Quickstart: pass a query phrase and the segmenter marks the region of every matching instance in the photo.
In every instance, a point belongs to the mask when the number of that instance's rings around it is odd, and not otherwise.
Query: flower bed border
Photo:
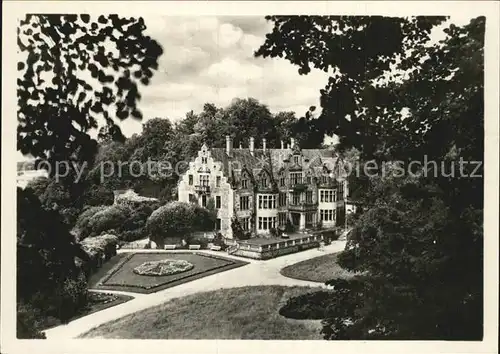
[[[249,262],[218,256],[201,252],[172,252],[158,251],[156,252],[132,252],[117,263],[114,268],[110,270],[106,276],[101,279],[96,286],[96,289],[105,290],[115,290],[149,294],[155,292],[205,277],[206,276],[233,269],[249,264]],[[194,254],[202,257],[206,257],[225,261],[230,263],[229,264],[225,264],[203,271],[196,273],[182,276],[179,278],[148,286],[144,286],[133,284],[107,283],[107,281],[117,272],[136,254],[144,255],[145,254]]]

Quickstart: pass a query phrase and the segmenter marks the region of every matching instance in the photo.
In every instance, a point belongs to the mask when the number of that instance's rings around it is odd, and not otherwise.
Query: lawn
[[[129,254],[118,260],[112,269],[108,270],[107,274],[103,278],[101,272],[101,278],[96,287],[97,289],[118,290],[142,293],[149,293],[158,291],[206,276],[238,267],[248,263],[216,256],[190,252],[182,253],[174,253],[162,252],[160,253],[137,253]],[[152,276],[140,275],[133,272],[134,268],[148,261],[156,261],[166,259],[171,259],[186,260],[194,265],[193,269],[177,274],[161,276]]]
[[[280,307],[291,297],[317,290],[309,287],[260,286],[225,289],[196,294],[172,300],[165,303],[124,317],[100,326],[82,335],[81,338],[90,338],[97,337],[115,339],[257,339],[280,340],[303,340],[322,339],[320,321],[314,320],[294,320],[285,318],[279,314]]]
[[[330,254],[317,257],[300,262],[294,264],[283,268],[280,272],[283,275],[287,277],[297,279],[323,283],[329,280],[337,278],[345,279],[353,277],[354,273],[345,270],[340,267],[337,262],[337,257],[338,253]]]

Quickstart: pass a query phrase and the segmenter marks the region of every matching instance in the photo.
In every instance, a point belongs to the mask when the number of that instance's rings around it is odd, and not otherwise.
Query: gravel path
[[[124,303],[77,319],[69,323],[44,331],[48,340],[55,340],[75,338],[93,328],[105,323],[122,317],[132,313],[152,307],[173,299],[197,293],[220,289],[246,286],[269,285],[326,287],[323,283],[298,280],[282,276],[279,271],[284,267],[305,260],[323,255],[327,253],[333,253],[343,250],[345,246],[345,241],[334,241],[331,245],[325,246],[322,250],[312,249],[264,261],[250,260],[224,254],[224,257],[244,260],[251,263],[241,267],[208,276],[151,294],[138,294],[119,291],[119,294],[133,295],[134,299]],[[220,252],[198,251],[202,253],[221,254]],[[122,250],[122,252],[139,252],[136,250]],[[139,250],[143,252],[147,250]],[[156,252],[159,250],[151,250]]]

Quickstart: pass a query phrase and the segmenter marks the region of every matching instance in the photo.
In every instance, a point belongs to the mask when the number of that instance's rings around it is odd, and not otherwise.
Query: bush
[[[186,237],[185,240],[187,246],[192,245],[200,245],[202,249],[203,248],[207,248],[209,242],[208,241],[205,237],[199,236],[191,236]]]
[[[117,205],[113,205],[108,207],[105,209],[98,212],[91,217],[89,221],[88,226],[92,233],[97,235],[105,231],[112,229],[121,229],[127,220],[130,216],[131,211],[129,207]]]
[[[118,243],[118,237],[109,234],[93,237],[89,237],[81,241],[80,244],[83,250],[89,255],[90,259],[90,268],[94,269],[100,266],[103,260],[106,260],[117,254],[116,253],[116,247]]]
[[[95,206],[86,209],[81,213],[77,219],[75,224],[75,228],[79,236],[80,240],[90,235],[92,231],[91,230],[89,224],[92,217],[97,213],[105,210],[109,206]]]
[[[17,306],[17,316],[16,320],[17,324],[16,328],[17,334],[17,339],[46,339],[45,334],[41,330],[41,323],[40,319],[42,316],[39,309],[34,307],[28,303],[20,302]]]
[[[58,317],[62,322],[66,322],[87,307],[88,303],[88,298],[87,283],[85,278],[82,273],[77,279],[66,279],[61,288],[57,289],[56,293],[56,297],[58,304]]]
[[[279,233],[277,229],[273,227],[273,228],[270,229],[270,232],[271,236],[276,237],[280,236],[279,235]]]
[[[125,242],[131,242],[139,240],[144,238],[148,235],[147,234],[146,230],[143,228],[141,228],[137,229],[128,231],[124,231],[119,234],[119,237],[120,241]]]
[[[170,202],[154,211],[148,219],[146,223],[146,229],[150,239],[156,243],[159,247],[163,247],[165,238],[170,237],[182,238],[196,231],[203,231],[210,226],[213,228],[213,215],[207,210],[198,206],[187,203],[179,202]]]
[[[326,291],[318,291],[309,293],[290,298],[285,305],[280,308],[279,314],[285,317],[293,319],[302,319],[318,320],[328,317],[329,309],[333,305],[332,296],[332,292]]]

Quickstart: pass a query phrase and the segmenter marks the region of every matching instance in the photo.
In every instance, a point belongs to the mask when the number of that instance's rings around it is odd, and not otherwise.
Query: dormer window
[[[202,157],[202,164],[207,164],[207,157]]]
[[[241,179],[241,188],[244,189],[248,188],[248,181],[247,179],[243,179],[242,181]]]
[[[300,156],[296,155],[295,157],[294,155],[294,162],[295,164],[299,164],[299,160]]]
[[[265,177],[261,179],[261,186],[264,188],[266,188],[268,183],[267,178],[266,179]]]

